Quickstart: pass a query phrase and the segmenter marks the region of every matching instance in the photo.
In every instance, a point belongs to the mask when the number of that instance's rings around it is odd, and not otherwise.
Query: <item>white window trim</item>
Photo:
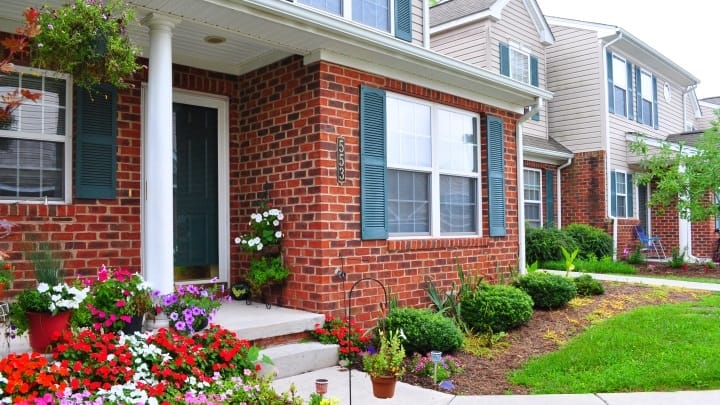
[[[515,80],[519,81],[523,83],[530,84],[532,75],[531,68],[531,63],[530,59],[532,55],[528,49],[520,44],[510,41],[508,43],[509,53],[508,57],[509,71],[509,77]],[[513,68],[513,51],[522,54],[526,58],[527,66],[527,81],[522,80],[519,78],[513,76],[514,69]]]
[[[651,104],[651,108],[649,124],[643,122],[642,124],[647,126],[654,127],[655,108],[657,107],[653,101],[653,97],[652,93],[653,91],[652,84],[654,76],[653,74],[643,69],[640,69],[641,75],[641,92],[640,96],[643,101],[647,101]],[[649,85],[650,87],[648,91],[643,84],[642,86],[642,80],[643,76],[649,77]],[[650,93],[647,99],[643,93],[646,91]],[[642,109],[642,101],[640,106]],[[644,119],[644,113],[643,115],[643,121]]]
[[[404,170],[418,172],[429,173],[431,177],[430,194],[430,232],[422,234],[404,233],[390,233],[388,239],[428,239],[468,237],[483,236],[482,227],[482,148],[480,132],[480,115],[470,111],[399,94],[387,92],[386,97],[414,103],[420,103],[430,107],[431,121],[431,171],[426,167],[420,167],[405,165],[392,165],[387,162],[387,169]],[[435,117],[437,109],[442,109],[455,112],[476,118],[477,148],[477,161],[478,169],[477,173],[461,172],[439,169],[439,159],[434,158],[439,152],[440,137],[438,133],[438,121]],[[475,227],[477,231],[470,233],[441,233],[440,208],[440,175],[472,178],[476,180],[476,209],[475,216],[476,220]]]
[[[531,203],[535,204],[535,203],[539,205],[540,223],[540,227],[544,226],[543,205],[543,178],[541,169],[529,168],[524,168],[524,172],[525,171],[531,172],[530,171],[538,173],[539,185],[539,200],[533,200],[524,198],[524,203]],[[524,186],[527,187],[527,183],[525,182]],[[527,223],[527,216],[526,221]]]
[[[326,15],[335,18],[341,18],[346,22],[353,23],[366,29],[370,29],[385,34],[395,35],[395,23],[394,25],[395,17],[394,13],[395,11],[395,0],[389,0],[388,30],[386,31],[363,23],[359,21],[353,20],[352,13],[352,0],[340,0],[340,14],[331,13],[323,9],[304,4],[297,0],[291,0],[297,5]]]
[[[64,165],[63,169],[64,193],[62,200],[18,199],[7,199],[0,197],[0,203],[7,203],[11,204],[15,203],[34,204],[57,205],[65,205],[71,203],[73,186],[72,179],[72,171],[73,157],[72,153],[73,145],[73,115],[74,101],[73,84],[71,75],[47,70],[31,68],[23,66],[15,66],[14,71],[25,74],[42,75],[66,80],[65,121],[65,135],[39,135],[35,133],[29,133],[18,131],[14,131],[0,130],[0,137],[6,138],[17,139],[37,140],[62,143],[64,142]]]
[[[615,197],[616,211],[616,217],[621,218],[632,218],[633,215],[628,215],[628,185],[628,176],[627,172],[623,171],[615,170],[615,189],[616,193]],[[625,197],[625,201],[624,212],[621,214],[619,211],[619,207],[618,198],[621,196]],[[618,185],[617,179],[620,174],[624,177],[624,189],[622,194],[620,191]]]

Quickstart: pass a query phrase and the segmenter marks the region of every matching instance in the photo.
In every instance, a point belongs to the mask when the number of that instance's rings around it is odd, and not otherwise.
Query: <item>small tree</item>
[[[720,192],[720,119],[716,119],[712,122],[712,127],[704,132],[698,139],[694,147],[690,148],[682,143],[676,149],[666,142],[658,152],[649,151],[647,144],[642,140],[636,140],[630,144],[630,150],[642,156],[641,165],[643,171],[635,176],[636,182],[642,186],[653,182],[656,186],[648,204],[661,212],[674,204],[680,217],[692,221],[703,221],[720,214],[719,205],[709,196],[710,192],[717,194]],[[720,118],[720,111],[715,112]]]

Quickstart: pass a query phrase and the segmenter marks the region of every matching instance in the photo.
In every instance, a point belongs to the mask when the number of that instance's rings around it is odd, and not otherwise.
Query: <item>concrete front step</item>
[[[264,366],[261,372],[264,375],[274,370],[277,374],[276,378],[285,378],[337,365],[339,360],[338,353],[339,346],[334,344],[324,344],[317,342],[305,342],[303,343],[292,343],[269,347],[265,349],[261,350],[261,356],[266,355],[274,362],[273,366]]]
[[[222,304],[213,322],[237,333],[239,337],[253,342],[267,340],[278,337],[301,334],[313,330],[317,324],[323,325],[324,315],[293,309],[273,306],[269,309],[262,303],[252,302],[248,306],[245,301],[230,301]]]

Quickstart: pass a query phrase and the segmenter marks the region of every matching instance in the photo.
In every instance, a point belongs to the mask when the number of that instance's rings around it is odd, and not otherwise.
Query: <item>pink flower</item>
[[[105,267],[104,263],[101,267],[101,268],[98,273],[98,281],[105,281],[107,280],[109,276],[109,270]]]
[[[126,306],[126,302],[124,300],[120,300],[116,302],[116,307],[121,308]]]
[[[132,319],[131,316],[127,315],[121,315],[120,318],[123,322],[128,323],[130,323]]]

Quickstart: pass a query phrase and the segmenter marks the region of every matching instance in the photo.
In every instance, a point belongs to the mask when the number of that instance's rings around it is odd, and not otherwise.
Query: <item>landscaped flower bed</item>
[[[100,334],[89,329],[56,337],[51,360],[38,353],[11,354],[0,360],[0,404],[103,404],[108,403],[131,404],[239,404],[243,403],[302,404],[303,400],[290,393],[277,393],[271,386],[272,373],[267,377],[259,377],[261,364],[272,364],[268,358],[259,359],[259,348],[237,337],[234,332],[213,325],[202,332],[187,337],[170,329],[161,329],[152,334],[129,335],[110,333]]]

